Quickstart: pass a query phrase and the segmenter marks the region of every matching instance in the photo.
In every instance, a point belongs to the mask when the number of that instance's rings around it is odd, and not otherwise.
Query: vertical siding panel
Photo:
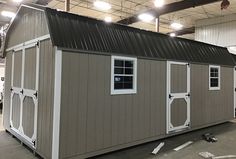
[[[97,87],[96,82],[93,80],[96,79],[96,62],[95,56],[89,56],[89,67],[88,74],[89,72],[88,81],[89,82],[88,89],[88,109],[87,116],[88,114],[87,127],[87,133],[88,137],[87,144],[87,150],[94,151],[96,148],[97,139],[96,136],[97,131],[96,126],[96,116],[97,118],[96,107],[97,103],[96,102],[97,94],[96,96]]]
[[[37,146],[36,151],[41,155],[46,158],[51,158],[52,135],[52,124],[53,114],[52,116],[53,109],[54,79],[54,50],[53,48],[50,40],[46,40],[40,43],[40,58],[39,85],[38,106],[38,118],[37,139]]]
[[[4,127],[8,130],[10,129],[10,104],[11,90],[10,92],[11,86],[11,82],[12,78],[11,80],[12,64],[12,52],[7,52],[6,55],[6,61],[5,66],[6,64],[5,70],[5,74],[4,91],[4,104],[3,102],[4,106],[3,104],[4,109],[3,107],[4,114],[3,123]]]
[[[103,82],[105,87],[104,92],[105,90],[104,107],[104,111],[103,109],[104,115],[104,120],[103,118],[104,125],[103,129],[104,133],[103,132],[104,147],[110,147],[112,144],[112,99],[110,93],[110,86],[111,70],[110,65],[111,67],[111,59],[109,56],[105,58],[104,64],[103,68],[105,73],[104,76],[104,80]]]

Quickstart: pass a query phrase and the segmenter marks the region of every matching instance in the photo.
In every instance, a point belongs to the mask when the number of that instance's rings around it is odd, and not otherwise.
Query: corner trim
[[[60,118],[61,100],[61,84],[62,58],[62,51],[57,49],[57,47],[55,47],[55,68],[54,93],[54,99],[53,116],[53,131],[52,148],[52,158],[54,159],[58,159],[59,157],[59,146],[60,128]]]

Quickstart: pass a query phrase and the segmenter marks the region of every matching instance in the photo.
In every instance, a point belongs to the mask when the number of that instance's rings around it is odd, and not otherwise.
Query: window
[[[209,66],[209,90],[220,90],[220,66],[211,66],[213,65]]]
[[[116,56],[112,56],[111,61],[111,94],[132,94],[136,93],[136,89],[137,71],[137,59],[135,58],[124,57]]]

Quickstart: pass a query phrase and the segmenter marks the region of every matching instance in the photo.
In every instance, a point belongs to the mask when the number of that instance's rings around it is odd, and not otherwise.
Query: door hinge
[[[10,88],[11,93],[13,90],[13,88]]]
[[[169,95],[169,99],[171,99],[173,97],[170,93]]]
[[[34,94],[35,97],[37,98],[38,95],[37,90]]]
[[[185,96],[190,97],[190,93],[189,93]]]
[[[23,88],[20,92],[22,95],[24,92]]]

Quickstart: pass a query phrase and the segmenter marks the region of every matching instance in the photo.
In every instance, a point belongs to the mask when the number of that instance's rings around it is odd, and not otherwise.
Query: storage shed
[[[102,21],[38,6],[24,6],[20,7],[16,17],[9,27],[5,43],[4,52],[6,59],[6,75],[4,109],[4,125],[7,130],[33,149],[44,158],[62,159],[67,158],[86,158],[143,143],[228,121],[234,118],[234,61],[227,49],[199,42],[178,38],[173,38],[165,35],[116,24],[108,24]]]

